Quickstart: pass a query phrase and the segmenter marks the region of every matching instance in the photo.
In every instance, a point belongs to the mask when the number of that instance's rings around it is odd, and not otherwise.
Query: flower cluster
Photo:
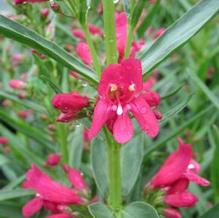
[[[179,146],[178,150],[174,152],[166,159],[164,163],[160,169],[145,188],[145,194],[147,199],[148,193],[160,190],[163,197],[163,201],[165,205],[165,209],[163,210],[163,214],[168,218],[180,218],[181,216],[177,208],[186,207],[192,207],[197,203],[198,199],[193,193],[189,192],[188,187],[191,182],[195,183],[201,186],[209,186],[209,181],[199,176],[198,174],[200,171],[200,166],[193,158],[193,154],[192,149],[190,144],[185,144],[180,138],[179,142]]]
[[[45,218],[71,218],[75,217],[74,212],[71,207],[73,205],[86,205],[88,201],[87,197],[88,197],[89,188],[84,179],[80,171],[77,170],[66,165],[63,166],[63,168],[66,173],[69,180],[72,185],[72,189],[55,181],[33,164],[30,170],[27,172],[25,182],[24,180],[23,187],[25,189],[29,189],[33,190],[36,194],[34,198],[28,202],[22,209],[24,218],[28,218],[31,217],[43,208],[49,211],[51,213]],[[51,156],[49,159],[51,160]]]

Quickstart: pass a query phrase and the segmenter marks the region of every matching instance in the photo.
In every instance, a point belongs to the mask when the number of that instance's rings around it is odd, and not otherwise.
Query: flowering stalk
[[[105,135],[107,139],[108,151],[108,167],[109,185],[109,189],[108,204],[111,206],[114,211],[117,218],[121,218],[120,211],[122,206],[121,177],[120,155],[121,151],[121,145],[115,142],[114,140],[106,128],[104,128]]]
[[[113,0],[103,0],[103,10],[104,26],[104,30],[105,42],[106,52],[107,64],[110,64],[117,63],[117,53],[116,44],[115,25],[115,21],[114,14],[115,12]]]
[[[62,159],[63,163],[68,163],[68,147],[67,134],[68,136],[67,131],[67,129],[65,125],[61,124],[57,124],[58,136],[59,141],[60,145],[60,147],[62,155]]]
[[[92,40],[90,34],[87,23],[85,24],[83,24],[82,27],[85,34],[86,40],[88,44],[91,54],[93,60],[93,64],[95,69],[99,76],[100,76],[101,72],[101,67],[99,62],[97,53],[96,51]]]

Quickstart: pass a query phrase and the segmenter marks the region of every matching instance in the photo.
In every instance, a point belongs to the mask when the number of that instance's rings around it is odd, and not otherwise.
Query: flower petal
[[[25,218],[28,218],[32,216],[38,212],[42,207],[43,206],[43,202],[41,198],[39,197],[35,197],[37,198],[34,198],[25,204],[22,209],[22,213]]]
[[[137,59],[131,58],[124,60],[121,62],[122,68],[123,66],[123,70],[124,76],[123,74],[124,79],[124,83],[125,82],[128,84],[135,84],[135,90],[136,92],[141,91],[143,87],[142,72],[142,68],[141,61]]]
[[[172,185],[171,186],[169,190],[168,189],[168,194],[179,193],[186,192],[184,191],[188,188],[189,184],[189,180],[185,178],[181,178],[179,179]]]
[[[115,15],[116,31],[117,49],[119,53],[119,60],[121,60],[123,58],[126,45],[127,37],[127,32],[128,22],[127,17],[125,12],[121,12],[123,13],[116,13]]]
[[[113,135],[116,141],[121,144],[128,142],[132,137],[133,135],[133,126],[132,122],[127,113],[124,112],[122,115],[118,116],[113,126]]]
[[[73,215],[72,215],[65,213],[61,213],[59,214],[55,214],[47,216],[45,217],[48,218],[74,218]]]
[[[164,209],[164,212],[163,212],[166,218],[181,218],[182,217],[179,211],[173,208],[168,208]]]
[[[40,194],[41,198],[44,200],[50,201],[55,203],[66,204],[81,204],[82,200],[80,196],[72,190],[69,188],[59,183],[52,180],[48,175],[43,172],[33,164],[32,167],[27,173],[25,182],[23,183],[23,187],[27,189],[33,189],[36,193]]]
[[[150,107],[147,103],[142,97],[139,97],[132,101],[131,106],[131,111],[138,122],[142,130],[151,137],[156,137],[159,131],[159,125],[157,120],[153,112]]]
[[[174,207],[190,207],[194,206],[197,202],[198,200],[196,196],[189,192],[185,192],[181,193],[166,195],[165,198],[165,203]]]
[[[76,52],[77,54],[85,64],[90,65],[92,64],[92,59],[89,47],[87,43],[83,42],[79,42],[76,47]]]
[[[158,172],[154,177],[151,182],[152,186],[157,187],[169,186],[170,185],[177,181],[183,174],[186,170],[192,158],[192,152],[191,145],[187,144],[179,144],[179,146],[178,150],[172,153],[166,160]]]
[[[90,140],[94,138],[98,133],[101,129],[108,119],[109,115],[109,106],[105,101],[100,99],[97,103],[94,110],[93,117],[90,129],[88,130],[86,135],[87,135],[88,140]]]
[[[191,172],[187,171],[184,175],[188,180],[202,186],[209,186],[210,182],[206,179],[201,177],[198,175],[190,171]]]
[[[85,181],[83,176],[82,172],[81,172],[78,170],[74,168],[67,166],[69,165],[64,165],[64,171],[68,174],[68,178],[71,183],[74,187],[75,188],[80,191],[87,190],[88,188],[88,186]]]

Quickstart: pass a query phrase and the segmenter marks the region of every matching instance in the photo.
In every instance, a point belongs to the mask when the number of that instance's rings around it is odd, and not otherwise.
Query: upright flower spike
[[[61,111],[61,114],[58,116],[57,121],[60,122],[68,122],[76,118],[78,114],[83,108],[88,106],[89,104],[89,100],[87,97],[83,96],[76,92],[71,92],[73,93],[64,93],[55,95],[52,100],[52,104],[53,106]]]
[[[132,137],[133,133],[133,126],[131,120],[129,116],[130,111],[134,116],[138,122],[141,128],[148,136],[153,137],[157,136],[159,129],[159,125],[156,117],[150,105],[145,97],[146,92],[150,93],[149,91],[143,89],[142,72],[141,63],[138,59],[129,58],[131,59],[124,60],[119,64],[112,64],[107,67],[103,72],[101,78],[98,88],[99,99],[98,100],[95,107],[91,127],[86,134],[88,139],[90,140],[96,136],[104,124],[107,124],[108,128],[112,132],[115,139],[118,143],[125,143],[129,141]]]
[[[168,218],[182,218],[177,208],[186,207],[192,207],[197,203],[198,199],[194,194],[188,191],[189,183],[192,182],[202,186],[209,186],[209,181],[197,175],[200,170],[199,164],[191,158],[193,157],[191,145],[189,144],[185,144],[180,138],[179,142],[179,146],[178,150],[172,153],[166,160],[160,169],[152,179],[150,183],[146,187],[153,192],[153,191],[161,189],[162,192],[164,192],[163,202],[167,208],[164,209],[163,214]]]

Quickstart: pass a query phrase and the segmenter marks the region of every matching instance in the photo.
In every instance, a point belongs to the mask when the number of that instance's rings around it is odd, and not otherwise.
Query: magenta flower
[[[115,16],[116,30],[116,34],[117,48],[119,55],[119,63],[124,57],[125,49],[127,41],[128,33],[128,22],[127,17],[125,12],[120,12],[122,13],[116,13]],[[144,44],[144,41],[142,40],[138,41],[140,42],[134,41],[133,41],[129,57],[133,57],[134,58],[137,52],[141,49]]]
[[[69,167],[68,165],[64,165],[64,171],[68,174],[68,178],[71,183],[75,189],[77,189],[79,191],[84,191],[88,190],[88,186],[85,181],[82,173],[78,170],[74,168]]]
[[[93,24],[88,24],[88,27],[90,34],[95,35],[97,35],[101,37],[103,36],[103,33],[101,29],[100,28]],[[78,28],[74,28],[73,30],[72,28],[72,35],[82,40],[85,40],[85,35],[82,29]]]
[[[4,145],[8,144],[8,138],[4,137],[0,137],[0,144],[2,145]]]
[[[66,214],[66,205],[73,204],[81,204],[85,202],[74,190],[67,187],[59,183],[54,181],[46,174],[34,165],[32,165],[32,168],[28,171],[26,175],[26,179],[23,184],[23,188],[28,189],[33,189],[36,193],[36,197],[31,200],[23,207],[22,212],[24,217],[27,218],[32,216],[38,212],[42,207],[44,207],[49,210],[54,214],[60,215]],[[71,217],[73,216],[68,216]]]
[[[49,154],[47,158],[46,165],[49,166],[57,166],[59,163],[61,159],[61,158],[60,154],[56,153],[51,153],[53,154]]]
[[[83,42],[79,42],[76,47],[76,52],[77,54],[85,64],[90,65],[92,64],[92,58],[91,56],[89,47],[87,43]]]
[[[104,124],[107,124],[108,128],[112,132],[115,139],[118,143],[126,143],[132,138],[133,132],[133,127],[129,114],[130,111],[138,122],[141,128],[148,136],[153,137],[157,136],[159,129],[158,121],[153,111],[151,102],[147,102],[148,95],[155,95],[151,92],[143,89],[141,61],[131,58],[130,59],[124,60],[119,64],[111,64],[103,71],[98,88],[99,97],[94,110],[93,119],[90,130],[86,133],[88,139],[90,140],[96,136]],[[159,103],[157,98],[153,98],[157,101],[152,103],[154,106]]]
[[[61,213],[59,214],[55,214],[47,216],[46,218],[74,218],[74,216],[66,213]]]
[[[180,213],[178,212],[177,208],[184,207],[192,207],[197,203],[198,199],[195,195],[188,191],[189,182],[193,182],[199,185],[204,186],[209,186],[209,181],[203,178],[198,175],[200,168],[199,164],[194,160],[192,158],[193,155],[191,146],[190,144],[186,144],[181,140],[179,140],[179,146],[178,150],[172,153],[166,160],[160,169],[153,178],[149,186],[153,189],[157,189],[161,188],[165,192],[164,201],[167,206],[168,204],[170,208],[165,209],[164,213],[167,218],[177,218],[181,217]]]
[[[61,114],[58,116],[57,121],[60,122],[68,122],[76,118],[78,114],[83,108],[88,106],[89,104],[89,100],[87,97],[83,96],[76,92],[71,92],[73,93],[64,93],[55,95],[52,100],[52,104],[53,106],[61,111]]]
[[[9,81],[9,86],[13,89],[17,89],[18,90],[22,89],[26,87],[26,83],[20,80],[13,79]]]
[[[72,35],[82,40],[86,39],[85,38],[85,35],[82,29],[78,28],[74,28],[72,31]]]

